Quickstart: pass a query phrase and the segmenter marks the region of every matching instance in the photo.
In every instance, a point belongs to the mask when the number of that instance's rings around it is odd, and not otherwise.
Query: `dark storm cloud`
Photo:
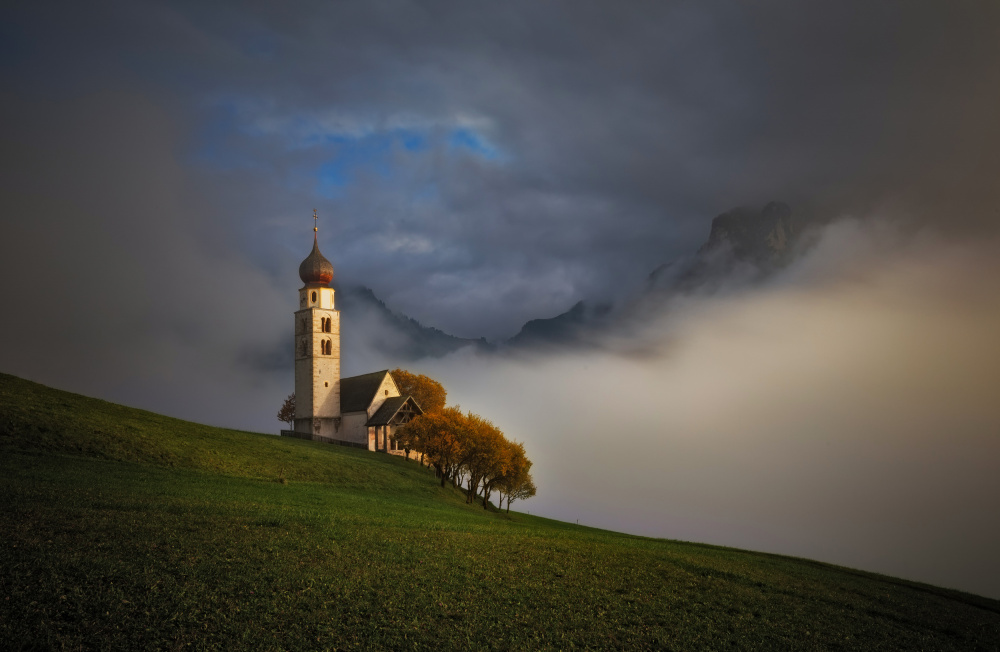
[[[339,222],[329,246],[343,275],[372,286],[400,309],[464,335],[510,335],[525,318],[564,309],[583,296],[617,294],[657,265],[698,245],[709,217],[734,205],[783,198],[804,212],[857,212],[888,203],[907,213],[945,214],[965,226],[992,222],[997,167],[997,17],[992,9],[920,8],[911,4],[843,5],[652,3],[623,8],[604,3],[534,4],[519,6],[388,3],[318,5],[291,13],[270,6],[130,3],[92,10],[65,6],[62,21],[30,23],[39,71],[84,93],[87,82],[132,88],[171,108],[183,107],[182,151],[216,205],[212,220],[236,227],[254,257],[273,258],[271,225],[292,228],[276,216],[299,217],[317,202]],[[376,146],[362,141],[403,129],[428,139],[426,151],[411,153],[390,137],[387,154],[351,157],[350,151]],[[504,153],[493,162],[447,146],[449,131],[466,126]],[[340,165],[341,187],[325,193],[322,168]],[[400,267],[406,280],[436,273],[442,284],[432,288],[399,280]],[[455,306],[476,303],[479,321]],[[468,276],[480,292],[463,291]],[[394,267],[375,262],[392,255]]]
[[[295,230],[316,203],[331,220],[325,245],[344,279],[370,285],[391,304],[427,322],[466,336],[509,337],[527,318],[559,312],[585,296],[613,297],[638,284],[652,268],[701,244],[709,217],[734,205],[784,199],[801,211],[827,215],[885,207],[967,227],[993,224],[1000,139],[993,117],[1000,108],[996,9],[883,5],[647,3],[623,7],[605,3],[526,3],[522,6],[387,2],[316,5],[291,12],[269,4],[108,3],[96,9],[71,6],[25,21],[29,54],[15,75],[35,67],[41,85],[85,95],[90,84],[139,92],[180,120],[177,151],[212,212],[211,221],[270,271],[287,274],[290,264],[276,264],[274,240],[295,248]],[[501,154],[493,159],[452,144],[455,130],[465,130]],[[407,137],[424,141],[416,152],[405,147]]]
[[[316,114],[333,115],[332,134],[367,124],[376,131],[403,117],[444,128],[468,119],[505,154],[505,161],[487,161],[436,147],[427,155],[402,154],[393,160],[391,179],[363,168],[348,191],[328,204],[332,213],[348,224],[344,236],[361,247],[340,258],[342,272],[372,284],[387,300],[419,318],[466,335],[509,335],[526,317],[558,311],[582,296],[613,294],[633,284],[657,264],[698,246],[709,217],[733,205],[783,197],[799,209],[826,215],[882,208],[939,221],[940,226],[990,226],[994,220],[997,131],[997,47],[994,12],[931,11],[906,5],[867,7],[777,5],[759,8],[673,4],[621,11],[605,5],[529,6],[515,12],[479,7],[437,11],[404,3],[318,21],[329,29],[324,39],[304,40],[302,26],[282,23],[277,29],[297,64],[291,79],[279,87],[298,100],[263,105],[260,117],[289,121]],[[395,236],[434,247],[415,251],[368,240]],[[440,285],[400,284],[400,267],[414,280],[433,273]],[[429,182],[435,191],[427,202],[414,201]],[[396,270],[375,261],[380,254],[392,254]],[[457,307],[476,305],[477,321]]]

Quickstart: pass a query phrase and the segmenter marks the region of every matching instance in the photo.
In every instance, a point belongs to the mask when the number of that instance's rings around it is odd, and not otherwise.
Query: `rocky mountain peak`
[[[793,218],[791,208],[785,203],[772,201],[759,211],[745,207],[736,208],[716,216],[712,222],[709,238],[699,251],[700,255],[728,248],[736,258],[757,263],[780,263],[789,255],[791,243],[798,234],[799,226]]]

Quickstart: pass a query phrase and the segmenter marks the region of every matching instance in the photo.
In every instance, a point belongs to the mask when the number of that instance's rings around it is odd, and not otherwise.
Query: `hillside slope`
[[[358,450],[202,426],[51,389],[0,374],[0,635],[8,648],[330,649],[369,648],[494,649],[583,648],[656,649],[995,649],[1000,638],[1000,603],[989,599],[799,559],[613,533],[513,513],[508,517],[465,505],[459,493],[438,487],[430,473],[413,462]]]

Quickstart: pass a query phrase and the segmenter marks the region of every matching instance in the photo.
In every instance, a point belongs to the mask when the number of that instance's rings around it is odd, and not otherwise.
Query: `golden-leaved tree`
[[[471,412],[466,415],[468,425],[467,438],[467,450],[464,459],[464,467],[468,475],[468,487],[467,502],[472,503],[477,492],[482,491],[484,509],[488,507],[488,496],[496,479],[505,472],[510,462],[510,452],[501,430],[488,420]]]
[[[506,471],[496,480],[495,485],[499,496],[498,507],[502,509],[504,500],[506,497],[508,514],[512,500],[524,499],[535,495],[536,491],[530,471],[532,463],[527,457],[522,443],[514,442],[509,442],[511,454],[510,461]]]
[[[488,509],[490,496],[495,490],[500,494],[499,508],[506,497],[508,512],[511,500],[523,499],[534,495],[536,491],[529,470],[532,464],[527,458],[523,444],[507,440],[501,430],[490,421],[472,412],[464,413],[457,406],[445,408],[446,392],[441,384],[426,376],[397,368],[390,372],[402,395],[412,395],[424,412],[396,429],[392,439],[406,451],[414,450],[422,454],[422,461],[433,467],[443,487],[449,479],[456,487],[466,483],[467,503],[473,503],[477,495],[481,495],[484,509]]]
[[[413,373],[403,369],[395,368],[390,373],[402,396],[411,395],[425,413],[439,412],[444,409],[447,394],[442,384],[425,375]]]
[[[441,410],[427,413],[416,417],[396,430],[394,440],[405,449],[416,450],[424,454],[424,460],[434,468],[443,486],[447,480],[452,478],[463,451],[465,428],[463,414],[456,408],[446,408]]]

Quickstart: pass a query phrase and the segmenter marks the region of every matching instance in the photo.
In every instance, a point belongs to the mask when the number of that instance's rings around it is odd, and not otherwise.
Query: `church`
[[[423,412],[412,396],[402,396],[388,369],[346,378],[340,377],[340,312],[336,309],[334,288],[330,287],[334,271],[332,265],[318,249],[318,222],[314,227],[314,241],[312,250],[299,266],[299,276],[304,285],[299,290],[299,308],[295,313],[295,407],[294,430],[281,430],[281,435],[356,447],[393,454],[404,455],[391,438],[397,427]]]

